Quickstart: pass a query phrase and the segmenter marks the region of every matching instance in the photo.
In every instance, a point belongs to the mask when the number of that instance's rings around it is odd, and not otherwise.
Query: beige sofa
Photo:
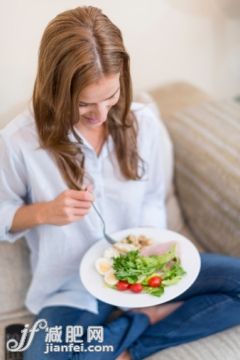
[[[168,216],[168,227],[186,235],[198,246],[199,250],[213,251],[240,256],[240,192],[239,188],[240,180],[239,172],[234,169],[240,169],[239,159],[235,154],[239,153],[239,123],[240,106],[231,100],[215,101],[202,91],[187,83],[173,83],[154,90],[150,92],[160,109],[162,118],[168,130],[173,143],[175,165],[173,181],[170,168],[168,175],[166,201]],[[32,322],[33,317],[24,306],[24,300],[27,288],[31,279],[28,249],[23,238],[12,244],[5,242],[0,242],[0,360],[4,360],[4,329],[8,324],[19,323],[23,324]],[[240,331],[240,326],[231,329],[209,337],[180,346],[171,348],[158,353],[148,358],[162,360],[198,360],[202,359],[213,360],[235,360],[240,359],[239,345]],[[171,145],[167,151],[172,151]]]

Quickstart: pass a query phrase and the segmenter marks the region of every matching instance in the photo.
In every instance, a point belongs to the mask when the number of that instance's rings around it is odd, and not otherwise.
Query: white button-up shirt
[[[44,306],[57,305],[65,305],[88,310],[96,313],[98,312],[96,299],[84,288],[79,277],[79,264],[85,252],[97,241],[103,238],[103,229],[102,224],[93,208],[82,220],[64,226],[42,225],[16,233],[10,232],[14,214],[19,207],[28,204],[52,200],[68,188],[54,161],[47,151],[40,148],[35,122],[31,110],[27,110],[14,119],[4,128],[0,132],[0,240],[5,240],[13,242],[24,235],[30,249],[31,257],[32,279],[25,302],[28,309],[36,315]],[[95,201],[105,220],[107,232],[112,233],[123,229],[135,227],[151,226],[162,228],[166,228],[166,214],[164,200],[165,195],[164,186],[161,133],[159,120],[148,106],[133,102],[132,109],[136,115],[139,126],[138,145],[140,155],[145,162],[146,173],[141,180],[126,180],[121,173],[115,156],[113,140],[110,135],[98,157],[93,147],[78,133],[82,137],[86,171],[93,177]],[[70,139],[74,140],[73,135],[69,134]]]

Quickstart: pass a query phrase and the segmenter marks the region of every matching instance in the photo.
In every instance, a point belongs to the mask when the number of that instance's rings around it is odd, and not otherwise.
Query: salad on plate
[[[165,287],[178,283],[186,273],[182,266],[177,245],[174,241],[170,241],[163,243],[155,243],[148,237],[144,235],[129,235],[118,242],[104,250],[103,256],[96,260],[95,265],[97,272],[103,276],[103,280],[106,286],[119,291],[128,291],[134,293],[146,293],[158,297],[160,297],[164,292]]]

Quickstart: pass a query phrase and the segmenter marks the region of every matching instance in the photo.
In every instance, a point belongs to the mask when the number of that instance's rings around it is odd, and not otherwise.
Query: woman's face
[[[96,130],[100,128],[104,123],[107,119],[108,111],[118,102],[120,95],[120,73],[102,77],[99,81],[88,86],[81,91],[79,98],[79,109],[80,119],[78,125],[79,129],[92,130]]]

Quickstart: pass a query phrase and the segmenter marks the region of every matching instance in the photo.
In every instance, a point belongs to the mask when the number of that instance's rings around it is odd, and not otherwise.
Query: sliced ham
[[[165,253],[170,250],[171,247],[175,244],[177,244],[173,241],[168,241],[170,242],[160,243],[144,247],[141,251],[141,255],[146,256],[157,255],[161,255]],[[176,255],[180,255],[178,253],[178,246],[176,249]]]

